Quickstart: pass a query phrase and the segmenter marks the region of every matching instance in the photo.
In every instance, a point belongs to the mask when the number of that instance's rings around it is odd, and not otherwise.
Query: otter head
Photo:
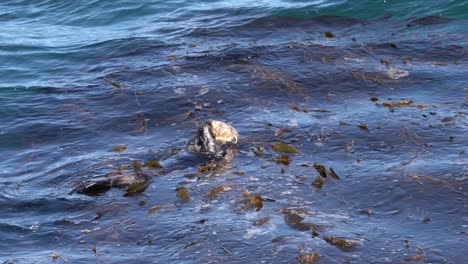
[[[224,158],[237,146],[239,137],[238,132],[231,126],[223,122],[215,120],[208,120],[206,123],[198,127],[197,133],[193,139],[189,142],[187,148],[189,151],[204,155],[211,156],[215,158]]]

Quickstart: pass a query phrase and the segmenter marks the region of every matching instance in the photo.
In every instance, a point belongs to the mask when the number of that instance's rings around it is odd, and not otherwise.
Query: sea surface
[[[397,0],[235,1],[1,0],[0,9],[0,263],[390,263],[466,263],[468,220],[467,92],[468,86],[468,0]],[[210,161],[184,150],[199,125],[210,118],[227,122],[238,130],[241,141],[235,157],[212,169]],[[139,168],[151,178],[150,186],[140,195],[128,195],[117,187],[95,197],[74,192],[75,185],[112,173],[131,173]],[[317,164],[325,166],[320,177]],[[278,148],[280,142],[294,148]]]

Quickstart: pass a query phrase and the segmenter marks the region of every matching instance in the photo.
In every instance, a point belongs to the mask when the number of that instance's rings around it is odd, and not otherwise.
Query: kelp
[[[356,248],[359,244],[359,242],[354,240],[350,240],[348,239],[330,236],[324,236],[323,239],[328,243],[335,246],[340,249],[344,251],[350,251]]]
[[[259,195],[255,195],[250,198],[251,203],[255,206],[256,211],[260,211],[263,207],[263,200],[261,196]]]
[[[253,226],[258,227],[262,226],[263,225],[269,221],[272,217],[270,216],[267,216],[263,217],[254,221]]]
[[[134,169],[136,171],[140,172],[144,171],[142,169],[142,165],[137,161],[133,161],[131,165]]]
[[[275,133],[275,136],[278,137],[284,133],[288,133],[292,132],[292,130],[284,128],[280,128],[282,129],[278,129]]]
[[[114,147],[111,149],[114,151],[116,151],[118,152],[126,150],[128,147],[128,145],[119,145]]]
[[[271,145],[274,150],[279,152],[292,153],[298,153],[297,147],[296,149],[295,147],[282,143],[276,143]]]
[[[282,156],[277,156],[277,157],[271,160],[272,161],[277,163],[280,164],[286,165],[286,166],[290,164],[291,160],[289,156],[287,155],[280,155]]]
[[[328,38],[334,38],[335,36],[332,32],[328,31],[323,34]]]
[[[121,92],[125,91],[122,85],[119,83],[108,78],[104,78],[105,81],[110,84],[114,87],[118,89]]]
[[[148,213],[153,214],[157,212],[157,211],[163,207],[162,205],[156,205],[154,206],[149,209],[148,208]]]
[[[417,104],[410,100],[403,100],[399,101],[393,102],[386,101],[381,104],[386,107],[387,107],[392,111],[394,111],[394,107],[416,107],[422,109],[429,106],[430,105],[424,104]],[[436,106],[431,106],[434,107]]]
[[[299,263],[304,264],[313,264],[318,263],[318,262],[320,259],[320,255],[317,253],[302,253],[296,257]]]
[[[177,187],[175,190],[177,194],[177,197],[182,200],[189,200],[190,198],[189,194],[188,193],[186,188],[184,187]]]
[[[311,223],[303,222],[304,218],[301,216],[297,214],[293,213],[285,213],[284,218],[285,223],[290,227],[296,230],[301,231],[309,231],[322,229],[319,225]]]
[[[330,170],[327,170],[325,166],[321,164],[315,163],[313,166],[320,175],[321,176],[324,178],[331,177],[331,178],[340,179],[340,178],[336,173],[332,167],[330,167]]]
[[[256,211],[260,211],[263,207],[263,203],[264,199],[259,195],[251,195],[249,194],[246,199],[241,200],[239,203],[243,211],[246,211],[255,209]],[[244,191],[244,196],[246,196],[246,194]]]
[[[323,181],[321,177],[319,176],[318,175],[312,183],[312,185],[320,189],[321,188],[322,188],[324,182]]]
[[[368,125],[361,123],[362,124],[358,124],[357,126],[362,129],[365,130],[369,131],[367,130],[369,130]]]
[[[221,194],[225,192],[233,189],[234,185],[235,184],[227,184],[229,185],[224,185],[215,187],[210,190],[205,196],[207,198],[212,199],[216,198]]]
[[[150,167],[158,168],[162,168],[162,166],[159,161],[152,160],[152,161],[145,162],[143,165],[143,166]]]

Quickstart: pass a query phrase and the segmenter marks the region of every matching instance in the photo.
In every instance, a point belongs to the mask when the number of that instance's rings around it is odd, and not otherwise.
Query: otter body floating
[[[199,126],[193,139],[187,145],[187,151],[216,160],[231,160],[234,154],[239,141],[239,134],[233,127],[226,123],[216,120],[208,120],[203,125]],[[114,187],[126,190],[128,195],[134,195],[142,192],[149,186],[150,177],[139,171],[121,174],[113,172],[109,173],[104,177],[100,177],[95,179],[81,182],[74,189],[76,192],[88,195],[98,195]],[[171,171],[169,166],[165,171]]]

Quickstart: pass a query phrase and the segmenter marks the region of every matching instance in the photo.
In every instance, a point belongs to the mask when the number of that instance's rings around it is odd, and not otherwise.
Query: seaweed
[[[296,259],[297,259],[299,263],[304,264],[313,264],[317,263],[320,259],[320,255],[317,253],[302,253],[298,255]]]
[[[284,218],[285,223],[290,227],[296,230],[301,231],[309,231],[322,229],[319,225],[311,223],[303,222],[304,218],[301,216],[297,214],[293,213],[285,213]]]
[[[251,196],[250,201],[255,207],[256,209],[256,211],[260,211],[263,207],[263,202],[262,202],[263,200],[261,196],[259,195],[253,195],[255,196]]]
[[[365,130],[367,130],[368,132],[369,129],[367,125],[362,123],[360,124],[357,125],[357,126],[362,129]]]
[[[122,85],[119,83],[107,78],[104,78],[105,81],[110,84],[114,87],[118,89],[121,92],[125,91]]]
[[[278,137],[282,134],[284,133],[288,133],[292,132],[292,130],[283,128],[280,128],[282,129],[278,129],[275,133],[275,136]]]
[[[190,198],[189,194],[188,193],[186,188],[184,187],[178,187],[174,190],[177,192],[177,197],[182,200],[189,200]]]
[[[119,145],[114,147],[111,149],[114,151],[116,151],[118,152],[126,150],[128,147],[128,145]]]
[[[323,239],[328,243],[335,246],[340,249],[344,251],[349,251],[354,249],[360,244],[356,241],[350,240],[343,238],[336,237],[330,236],[324,236]]]
[[[157,211],[163,207],[164,206],[158,205],[156,205],[152,207],[149,209],[148,208],[148,213],[153,214],[157,212]]]
[[[294,147],[283,143],[276,143],[271,145],[275,151],[289,153],[296,153],[298,152],[297,148]]]
[[[270,216],[267,216],[263,217],[255,221],[254,220],[253,226],[258,227],[259,227],[268,222],[272,217]]]
[[[312,185],[320,189],[321,188],[322,188],[324,182],[323,181],[321,177],[319,176],[318,175],[312,183]]]
[[[159,161],[152,160],[152,161],[145,162],[143,165],[144,166],[149,167],[162,168],[162,166]]]
[[[335,36],[332,32],[328,31],[324,33],[327,38],[334,38]]]
[[[331,177],[336,179],[340,179],[340,178],[336,173],[332,167],[330,167],[330,170],[327,170],[325,166],[317,163],[316,162],[313,166],[320,175],[321,176],[324,178]]]
[[[235,184],[227,184],[229,185],[224,185],[215,187],[210,190],[205,196],[206,198],[213,199],[217,197],[222,193],[233,189],[234,185]]]
[[[280,155],[282,156],[277,156],[277,157],[271,160],[272,161],[276,162],[278,164],[289,165],[291,161],[290,157],[287,155]]]

